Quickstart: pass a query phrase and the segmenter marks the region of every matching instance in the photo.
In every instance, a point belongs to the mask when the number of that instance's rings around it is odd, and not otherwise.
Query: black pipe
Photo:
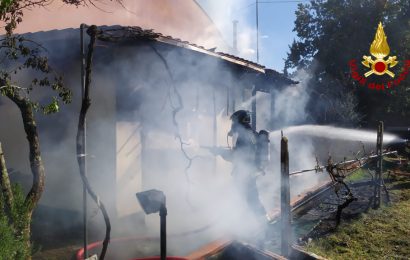
[[[159,212],[160,218],[160,246],[161,260],[166,260],[166,250],[167,252],[166,245],[166,222],[167,210],[165,204],[166,203],[162,204]]]

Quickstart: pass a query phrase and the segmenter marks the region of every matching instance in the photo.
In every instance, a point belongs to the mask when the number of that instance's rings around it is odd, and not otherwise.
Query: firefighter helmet
[[[251,114],[249,111],[243,110],[238,110],[231,115],[230,119],[231,119],[233,123],[238,123],[244,125],[249,125],[251,120]]]

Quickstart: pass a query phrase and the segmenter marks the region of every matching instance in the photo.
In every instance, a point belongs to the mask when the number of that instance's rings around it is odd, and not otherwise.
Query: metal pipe
[[[84,255],[84,259],[88,258],[88,253],[87,246],[88,242],[87,219],[87,192],[85,183],[83,183],[83,239]],[[80,45],[81,55],[81,93],[82,99],[84,98],[85,84],[85,57],[84,34],[84,28],[87,26],[84,24],[80,24],[80,41],[81,47]],[[84,128],[82,137],[83,147],[82,156],[84,156],[84,171],[85,177],[87,173],[87,169],[86,146],[86,118],[84,121]]]
[[[160,216],[160,252],[161,260],[166,260],[167,249],[166,246],[166,222],[167,210],[165,204],[165,203],[161,205],[161,206],[159,214]]]
[[[259,0],[256,0],[256,46],[257,44],[256,49],[257,59],[257,63],[259,63],[259,31],[258,26],[259,28],[258,23],[258,6]]]

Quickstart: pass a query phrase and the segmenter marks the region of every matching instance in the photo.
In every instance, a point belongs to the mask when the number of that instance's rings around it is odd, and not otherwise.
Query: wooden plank
[[[376,149],[378,157],[377,160],[377,166],[375,178],[373,203],[374,202],[373,208],[377,209],[378,208],[380,207],[381,198],[382,174],[382,164],[383,158],[382,154],[383,140],[383,130],[384,126],[382,121],[380,121],[378,126],[377,133],[377,142]]]
[[[282,137],[281,144],[281,253],[284,257],[288,257],[290,252],[291,221],[290,200],[289,174],[289,162],[288,141],[286,137]]]
[[[215,241],[214,241],[204,246],[187,256],[185,256],[186,259],[191,260],[202,260],[207,258],[208,257],[216,254],[222,250],[233,242],[233,240],[229,239],[220,239]]]

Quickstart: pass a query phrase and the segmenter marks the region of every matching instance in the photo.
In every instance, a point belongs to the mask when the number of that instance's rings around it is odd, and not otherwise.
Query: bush
[[[2,213],[0,216],[0,259],[15,259],[15,257],[17,253],[19,245],[18,241],[15,239],[14,232],[13,228],[9,225],[7,217]]]
[[[29,237],[25,237],[23,234],[22,229],[29,220],[28,219],[26,214],[24,214],[24,193],[20,185],[13,185],[12,189],[14,198],[13,203],[13,210],[10,214],[6,214],[4,203],[5,205],[4,198],[0,193],[0,259],[5,260],[14,260],[27,259],[31,251],[31,247],[29,241]]]

